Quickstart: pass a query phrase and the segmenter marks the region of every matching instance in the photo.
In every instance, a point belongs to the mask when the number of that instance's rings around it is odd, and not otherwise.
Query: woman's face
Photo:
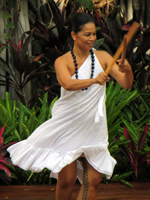
[[[73,39],[75,39],[74,41],[81,49],[88,50],[92,49],[93,45],[96,40],[96,28],[94,23],[90,22],[84,25],[83,26],[81,30],[76,34],[74,33]]]

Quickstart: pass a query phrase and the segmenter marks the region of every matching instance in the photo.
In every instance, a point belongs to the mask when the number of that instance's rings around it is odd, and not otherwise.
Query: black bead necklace
[[[93,49],[90,50],[91,56],[91,74],[90,78],[93,78],[94,74],[95,64],[95,59]],[[75,67],[75,76],[77,80],[78,78],[78,64],[76,60],[76,56],[75,56],[73,51],[73,47],[70,48],[71,54],[72,56],[74,61]],[[89,88],[83,88],[85,89],[81,89],[83,90],[87,90]]]

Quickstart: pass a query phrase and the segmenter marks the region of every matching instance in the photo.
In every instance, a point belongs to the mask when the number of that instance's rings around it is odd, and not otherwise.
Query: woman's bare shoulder
[[[105,70],[111,57],[106,51],[99,50],[95,50],[94,52],[99,62],[103,68]]]
[[[108,52],[101,50],[96,50],[94,51],[95,55],[99,58],[101,58],[105,59],[106,58],[107,60],[108,57],[112,57],[111,56]]]
[[[55,65],[60,64],[58,63],[65,64],[66,63],[68,58],[70,57],[69,52],[66,53],[59,57],[55,60]]]

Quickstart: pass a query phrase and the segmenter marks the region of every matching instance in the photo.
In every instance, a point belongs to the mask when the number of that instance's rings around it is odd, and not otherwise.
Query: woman
[[[107,127],[105,107],[105,93],[106,81],[110,78],[106,75],[105,71],[107,67],[111,62],[113,58],[107,53],[103,51],[97,51],[92,49],[94,43],[96,39],[96,29],[94,20],[89,14],[83,13],[78,13],[72,18],[72,22],[70,26],[71,34],[74,44],[70,51],[58,58],[55,62],[55,67],[58,80],[61,86],[61,98],[54,104],[52,112],[52,118],[41,125],[34,132],[28,139],[20,142],[12,146],[8,149],[14,163],[24,169],[29,169],[33,171],[39,172],[45,167],[51,170],[51,177],[58,178],[56,189],[56,200],[69,200],[77,177],[78,177],[82,185],[78,195],[77,200],[94,200],[98,186],[102,178],[102,174],[106,174],[107,179],[111,177],[116,162],[110,155],[107,148],[108,144]],[[123,64],[119,59],[118,64],[114,64],[110,72],[110,73],[123,88],[131,88],[133,80],[132,68],[126,59]]]

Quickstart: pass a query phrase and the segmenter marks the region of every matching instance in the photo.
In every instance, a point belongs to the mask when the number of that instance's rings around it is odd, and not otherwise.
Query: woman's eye
[[[92,34],[88,33],[90,34],[85,34],[85,36],[90,37],[91,35],[95,36],[97,34],[95,33]]]

